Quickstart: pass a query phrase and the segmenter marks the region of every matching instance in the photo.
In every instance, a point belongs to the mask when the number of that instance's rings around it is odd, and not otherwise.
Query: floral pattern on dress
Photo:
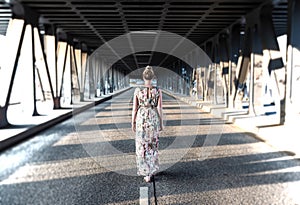
[[[159,115],[156,108],[158,103],[159,93],[158,88],[152,87],[154,88],[141,87],[143,88],[136,88],[134,95],[138,98],[138,109],[136,119],[136,150],[137,170],[137,174],[145,176],[154,174],[159,169],[158,152],[159,138],[160,122]]]

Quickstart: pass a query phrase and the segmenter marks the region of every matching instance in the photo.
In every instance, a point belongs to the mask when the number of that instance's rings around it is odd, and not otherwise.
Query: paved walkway
[[[257,126],[259,125],[266,124],[274,122],[274,125],[276,120],[271,116],[260,117],[256,117],[249,115],[245,109],[237,110],[231,110],[226,108],[222,105],[214,105],[210,103],[199,100],[195,100],[193,97],[189,97],[171,93],[173,92],[165,91],[170,95],[187,103],[199,108],[204,111],[210,112],[214,116],[226,120],[227,122],[231,122],[236,126],[246,131],[251,133],[261,140],[270,145],[283,152],[285,152],[292,156],[296,158],[300,158],[300,136],[297,130],[299,130],[300,115],[291,116],[284,125],[264,126]]]
[[[31,137],[31,136],[52,126],[67,119],[72,117],[72,116],[98,104],[110,99],[115,96],[129,89],[130,88],[126,88],[96,98],[90,101],[76,102],[69,106],[62,109],[51,110],[51,111],[44,115],[34,116],[13,116],[9,118],[9,122],[13,125],[5,129],[0,129],[0,151],[5,149],[17,143],[27,139]]]
[[[164,124],[165,128],[160,137],[160,172],[156,175],[153,183],[144,183],[142,177],[136,176],[134,136],[130,129],[131,105],[132,89],[85,111],[55,126],[37,134],[27,141],[0,154],[0,204],[34,204],[114,204],[118,205],[151,204],[167,205],[172,204],[226,204],[237,205],[262,204],[283,205],[300,204],[299,190],[300,182],[300,162],[288,155],[254,137],[249,133],[209,113],[164,94]]]

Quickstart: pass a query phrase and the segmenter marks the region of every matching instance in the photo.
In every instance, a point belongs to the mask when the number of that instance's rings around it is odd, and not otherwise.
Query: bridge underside
[[[0,2],[1,48],[1,61],[0,80],[1,84],[0,109],[0,128],[9,126],[10,107],[22,105],[19,111],[23,114],[36,116],[71,105],[75,102],[89,100],[121,89],[137,83],[143,68],[147,65],[153,65],[157,70],[157,85],[172,92],[192,96],[197,100],[222,105],[233,110],[245,109],[248,114],[255,117],[263,116],[273,120],[262,120],[262,126],[282,124],[288,120],[287,116],[294,115],[300,111],[296,105],[300,102],[296,88],[299,84],[300,74],[295,68],[300,65],[298,61],[300,40],[298,30],[300,18],[298,10],[299,2],[295,0],[283,1],[256,0],[236,1],[230,0],[182,1],[178,0],[162,1],[121,1],[71,0],[43,1],[20,0]],[[42,108],[47,107],[48,111],[44,112]]]
[[[42,32],[46,32],[46,34],[53,34],[53,26],[58,38],[67,38],[76,43],[84,43],[91,52],[112,39],[124,34],[131,32],[145,30],[160,30],[175,33],[190,40],[199,46],[203,47],[206,42],[221,32],[225,32],[233,24],[238,23],[242,25],[241,31],[244,30],[247,23],[245,19],[247,15],[262,6],[271,2],[263,0],[256,0],[234,1],[229,0],[183,1],[174,0],[166,1],[110,1],[106,0],[102,1],[69,0],[51,1],[42,1],[20,0],[19,2],[23,5],[38,13],[40,17],[38,20],[38,26]],[[286,33],[288,14],[286,1],[280,1],[273,6],[272,17],[276,34],[278,36]],[[148,64],[157,64],[161,59],[160,55],[153,55],[151,52],[146,55],[141,56],[133,54],[124,61],[118,62],[122,64],[127,63],[125,67],[129,67],[133,69],[139,68]],[[1,16],[1,33],[5,34],[9,19],[13,12],[8,4],[1,4],[1,10],[4,16]],[[34,18],[34,15],[26,15],[27,18]],[[172,62],[171,58],[168,63]]]
[[[299,134],[289,132],[298,129],[300,117],[300,69],[300,0],[87,0],[0,0],[0,153],[0,197],[0,204],[148,204],[154,202],[160,204],[300,204],[299,191],[300,178],[299,165]],[[131,128],[134,87],[144,84],[141,76],[146,65],[152,65],[156,75],[152,83],[162,89],[163,119],[163,131],[159,133],[159,171],[150,183],[143,182],[141,177],[136,177],[136,155],[141,151],[136,149],[134,134]],[[145,145],[143,150],[148,150],[154,144]],[[142,151],[147,159],[150,152]]]

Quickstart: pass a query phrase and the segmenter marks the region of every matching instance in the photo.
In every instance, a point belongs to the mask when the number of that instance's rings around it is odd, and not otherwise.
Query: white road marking
[[[140,187],[140,205],[149,205],[148,196],[148,187]]]

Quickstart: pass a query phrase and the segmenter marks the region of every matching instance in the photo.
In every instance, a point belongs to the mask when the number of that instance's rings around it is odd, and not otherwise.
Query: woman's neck
[[[152,80],[145,80],[144,85],[148,87],[151,87],[152,86],[151,81]]]

